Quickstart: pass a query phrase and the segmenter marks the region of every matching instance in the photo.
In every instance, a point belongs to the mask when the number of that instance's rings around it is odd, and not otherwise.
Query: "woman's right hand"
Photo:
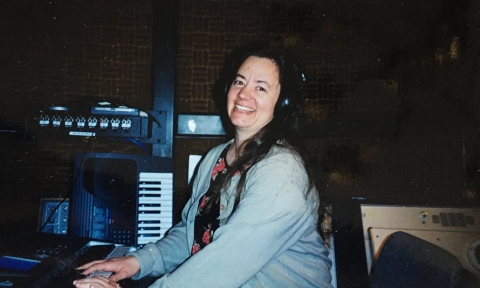
[[[132,256],[125,256],[127,257],[112,258],[104,260],[99,260],[90,262],[83,265],[77,268],[79,270],[85,270],[80,274],[88,275],[96,271],[105,271],[115,273],[108,279],[117,282],[123,279],[129,278],[133,276],[139,272],[140,268],[140,264],[136,258]]]

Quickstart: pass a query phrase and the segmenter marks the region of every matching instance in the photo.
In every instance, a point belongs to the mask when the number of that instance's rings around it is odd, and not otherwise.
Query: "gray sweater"
[[[240,176],[234,177],[228,191],[222,191],[221,204],[225,209],[220,212],[220,220],[221,226],[215,231],[212,242],[196,254],[191,257],[195,216],[200,198],[208,190],[212,169],[225,145],[223,144],[212,149],[201,163],[193,185],[192,195],[182,212],[182,221],[173,227],[168,235],[155,243],[150,243],[130,254],[139,259],[141,270],[133,279],[138,279],[146,275],[161,276],[151,287],[177,287],[181,288],[204,287],[331,287],[330,262],[328,255],[328,250],[323,246],[321,237],[316,231],[319,201],[316,191],[308,191],[308,179],[300,160],[286,149],[273,147],[268,155],[248,171],[242,199],[236,211],[229,217],[234,201],[235,188]]]

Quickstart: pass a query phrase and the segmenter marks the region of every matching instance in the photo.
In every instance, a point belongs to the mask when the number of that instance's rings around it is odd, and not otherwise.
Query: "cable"
[[[142,143],[129,137],[126,139],[133,143],[137,145],[143,149],[148,155],[151,155],[151,152],[149,148],[147,147]]]

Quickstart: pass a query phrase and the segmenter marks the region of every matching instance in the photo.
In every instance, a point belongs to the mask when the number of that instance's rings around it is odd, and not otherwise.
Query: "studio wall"
[[[177,68],[174,100],[176,113],[219,113],[212,98],[213,87],[228,52],[247,41],[265,40],[294,49],[305,63],[308,82],[305,107],[307,134],[306,141],[319,173],[326,173],[321,191],[331,197],[363,197],[379,202],[406,204],[467,206],[480,205],[478,131],[479,115],[479,1],[350,1],[210,0],[202,1],[180,0],[178,4],[178,25]],[[3,174],[0,182],[4,206],[0,219],[5,224],[18,217],[19,210],[30,226],[35,227],[38,200],[43,197],[64,197],[70,188],[74,152],[89,150],[100,152],[145,153],[130,143],[100,139],[67,140],[43,139],[32,133],[31,120],[44,106],[83,102],[93,103],[105,99],[146,110],[152,108],[152,44],[154,15],[151,1],[144,0],[52,2],[6,0],[0,4],[1,29],[0,62],[1,129],[17,132],[2,133],[0,158]],[[176,214],[188,197],[187,172],[188,154],[202,154],[226,139],[178,138],[174,139]]]

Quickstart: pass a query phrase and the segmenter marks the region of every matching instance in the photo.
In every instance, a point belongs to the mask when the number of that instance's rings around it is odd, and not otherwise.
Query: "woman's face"
[[[227,111],[232,124],[235,126],[237,133],[241,133],[246,137],[252,136],[273,119],[274,109],[280,93],[279,73],[277,65],[271,60],[254,56],[249,56],[240,67],[228,93]]]

